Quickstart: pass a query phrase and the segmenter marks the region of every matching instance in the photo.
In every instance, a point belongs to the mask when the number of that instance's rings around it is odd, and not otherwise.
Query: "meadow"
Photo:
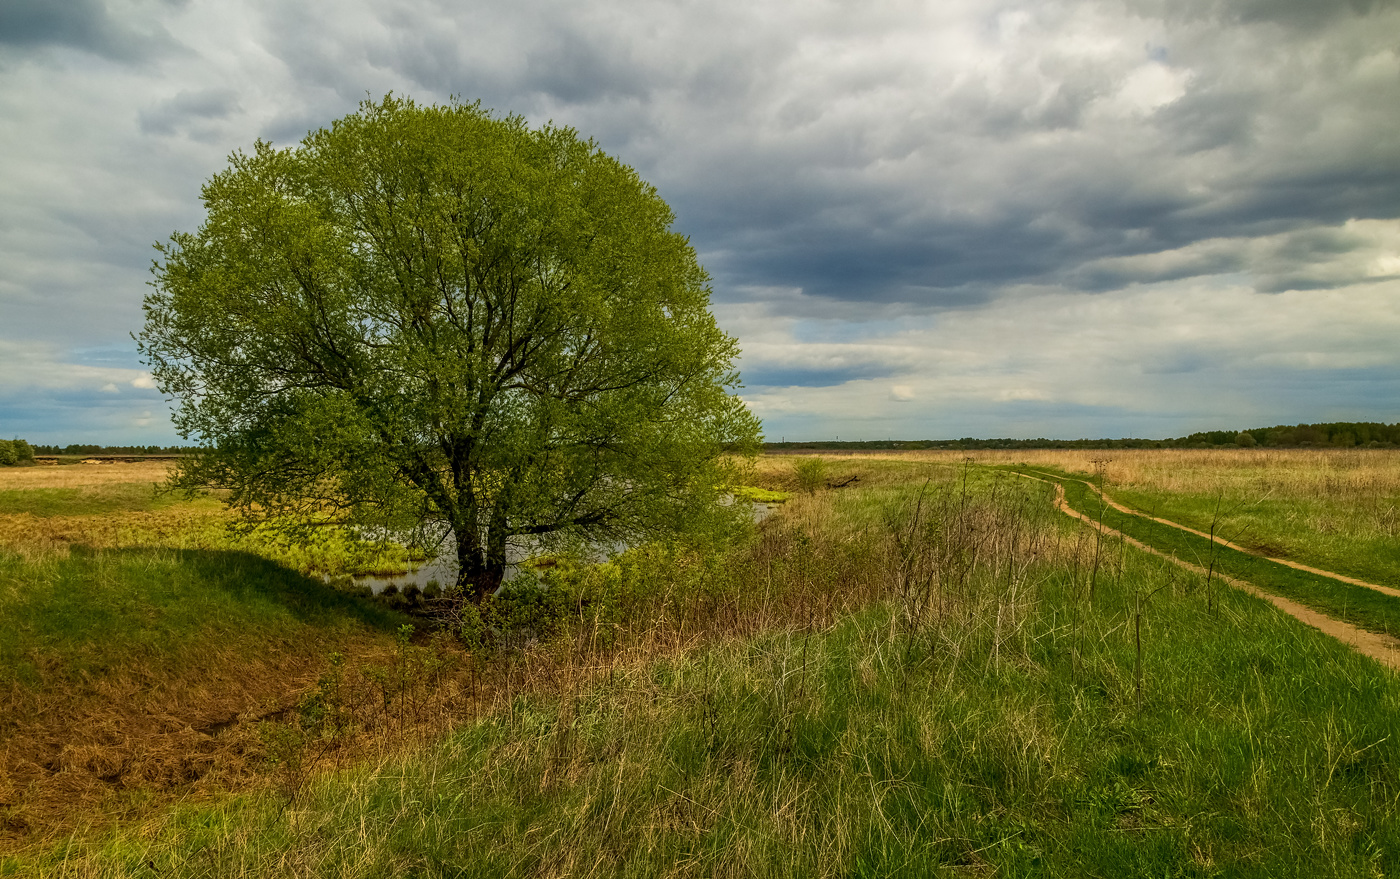
[[[448,614],[451,638],[300,573],[271,546],[234,551],[184,546],[179,531],[127,547],[116,524],[95,547],[20,525],[84,513],[23,510],[0,514],[0,614],[27,633],[0,646],[0,701],[38,719],[79,699],[95,725],[71,730],[52,767],[23,768],[35,741],[7,726],[0,820],[8,830],[0,875],[73,876],[847,875],[1378,876],[1400,873],[1400,688],[1392,672],[1256,599],[1096,533],[1053,510],[1051,487],[996,468],[1013,463],[1106,477],[1108,492],[1134,501],[1215,496],[1268,470],[1360,534],[1347,505],[1387,503],[1353,494],[1347,468],[1300,456],[1299,475],[1243,453],[1197,458],[1190,478],[1150,458],[1108,462],[1023,453],[761,460],[748,476],[753,496],[789,500],[763,524],[718,542],[641,546],[604,565],[549,568],[546,592],[516,591],[482,613]],[[160,753],[184,755],[193,779],[165,778],[139,759],[139,710],[115,717],[112,703],[154,685],[180,731]],[[108,521],[184,516],[207,536],[218,507],[198,498],[169,506],[89,514]],[[35,793],[81,776],[93,786],[65,810]],[[1364,458],[1377,481],[1395,477],[1400,458]],[[109,499],[129,491],[68,485]]]
[[[1216,534],[1266,555],[1294,559],[1350,576],[1400,586],[1400,451],[1385,449],[1329,450],[1291,449],[1205,449],[1201,450],[1115,450],[1111,451],[968,453],[978,463],[1042,465],[1093,479],[1115,498],[1131,507]]]

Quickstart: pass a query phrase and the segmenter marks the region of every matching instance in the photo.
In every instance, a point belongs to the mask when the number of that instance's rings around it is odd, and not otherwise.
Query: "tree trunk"
[[[471,542],[458,538],[456,542],[458,563],[457,588],[475,604],[481,604],[484,599],[495,592],[503,582],[505,565],[503,553],[500,559],[484,558],[480,546],[473,546]]]

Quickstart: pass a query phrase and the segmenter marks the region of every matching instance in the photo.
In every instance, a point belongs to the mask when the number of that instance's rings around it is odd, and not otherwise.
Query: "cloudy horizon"
[[[200,225],[199,186],[260,137],[283,147],[390,91],[428,104],[458,99],[575,128],[655,184],[712,276],[715,317],[741,343],[743,395],[772,440],[1169,436],[1297,422],[1400,420],[1400,48],[1400,3],[1377,0],[1124,0],[1120,2],[614,3],[532,0],[508,6],[428,0],[290,4],[258,0],[0,0],[0,302],[0,434],[46,443],[166,444],[180,441],[134,346],[155,242]]]

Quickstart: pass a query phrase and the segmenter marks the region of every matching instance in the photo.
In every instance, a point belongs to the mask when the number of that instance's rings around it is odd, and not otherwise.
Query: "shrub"
[[[794,470],[800,489],[805,492],[812,493],[821,488],[825,487],[826,477],[826,461],[818,457],[806,457],[794,464]]]
[[[34,461],[34,450],[28,442],[22,439],[15,439],[12,442],[18,463],[28,463]]]
[[[0,440],[0,465],[7,466],[11,466],[17,464],[19,459],[16,451],[14,443],[10,441]]]

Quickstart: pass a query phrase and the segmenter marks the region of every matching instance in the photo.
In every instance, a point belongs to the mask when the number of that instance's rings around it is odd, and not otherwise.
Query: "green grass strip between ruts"
[[[1390,635],[1400,633],[1400,600],[1374,590],[1302,571],[1214,543],[1207,539],[1145,517],[1127,514],[1106,505],[1085,481],[1062,473],[1023,466],[1009,466],[1005,470],[1059,483],[1064,488],[1066,501],[1073,509],[1158,550],[1232,578],[1242,579],[1268,592],[1295,600],[1335,618],[1369,630]]]

